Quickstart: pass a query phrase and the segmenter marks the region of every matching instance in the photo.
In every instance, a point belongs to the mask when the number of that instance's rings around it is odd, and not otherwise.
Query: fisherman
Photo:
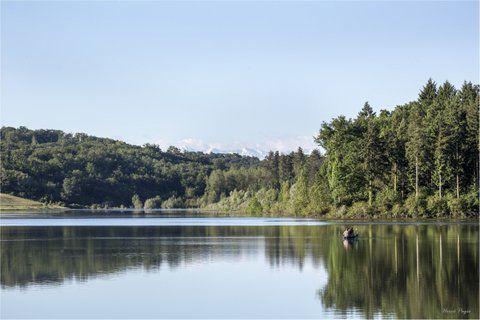
[[[353,227],[349,227],[351,228],[346,228],[343,234],[344,237],[347,238],[351,237],[355,234],[354,233]]]

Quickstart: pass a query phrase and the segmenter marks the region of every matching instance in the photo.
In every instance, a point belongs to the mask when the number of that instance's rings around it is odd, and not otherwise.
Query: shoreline
[[[98,208],[94,209],[88,208],[49,207],[41,208],[22,208],[0,208],[0,215],[16,214],[57,213],[69,212],[73,214],[85,212],[106,213],[114,213],[118,214],[127,213],[134,213],[140,215],[147,215],[153,213],[178,213],[183,212],[193,214],[207,214],[212,216],[225,217],[252,218],[278,218],[301,219],[343,220],[360,221],[393,221],[397,220],[402,221],[411,221],[418,220],[433,221],[435,220],[440,221],[444,220],[448,221],[457,220],[480,220],[478,213],[464,216],[410,216],[406,215],[398,216],[393,216],[388,214],[380,215],[350,215],[342,216],[334,214],[324,214],[298,215],[283,213],[269,213],[251,214],[239,211],[221,211],[209,209],[197,208],[173,208],[145,209],[123,208]]]

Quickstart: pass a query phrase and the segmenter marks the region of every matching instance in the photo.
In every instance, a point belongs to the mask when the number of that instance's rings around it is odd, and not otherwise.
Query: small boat
[[[349,240],[353,240],[357,238],[358,238],[358,234],[357,233],[353,233],[355,234],[343,235],[343,239]]]
[[[355,233],[353,228],[347,228],[343,233],[343,239],[352,240],[356,239],[358,237],[358,233]]]

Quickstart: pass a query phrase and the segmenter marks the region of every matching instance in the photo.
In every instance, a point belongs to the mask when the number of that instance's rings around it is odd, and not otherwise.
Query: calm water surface
[[[138,215],[130,213],[101,214],[84,211],[65,214],[28,214],[4,215],[1,219],[1,318],[323,318],[355,317],[420,318],[479,318],[479,221],[427,222],[354,222],[361,238],[352,243],[342,241],[340,237],[346,222],[309,219],[248,218],[216,218],[166,212]]]

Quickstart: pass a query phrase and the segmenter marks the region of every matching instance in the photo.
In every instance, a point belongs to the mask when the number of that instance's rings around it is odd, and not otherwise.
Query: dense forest
[[[421,90],[416,101],[397,106],[392,111],[382,110],[377,115],[367,101],[354,120],[341,116],[323,124],[315,140],[324,151],[323,155],[316,151],[307,156],[300,149],[295,153],[287,155],[271,152],[262,163],[266,177],[258,190],[230,186],[224,172],[213,171],[206,186],[209,202],[220,201],[210,206],[221,210],[234,208],[250,212],[285,212],[298,215],[371,216],[379,215],[394,216],[444,216],[479,215],[479,86],[465,82],[459,91],[448,81],[438,87],[431,78]],[[230,196],[219,199],[223,191]]]
[[[68,134],[58,130],[30,130],[24,127],[16,128],[2,127],[0,132],[1,136],[1,191],[8,193],[48,203],[64,204],[70,207],[133,207],[137,208],[150,207],[198,207],[200,199],[204,193],[209,174],[213,170],[226,170],[244,168],[253,168],[261,163],[257,158],[240,156],[235,154],[206,154],[199,152],[181,152],[178,148],[172,147],[165,151],[154,145],[147,144],[141,147],[110,139],[99,138],[83,134]]]
[[[220,211],[234,211],[253,214],[323,215],[338,216],[457,216],[478,214],[479,166],[479,86],[465,82],[459,90],[447,81],[438,87],[434,81],[429,80],[420,92],[417,100],[376,114],[367,101],[354,120],[341,116],[323,124],[315,140],[323,151],[315,150],[308,155],[300,149],[287,155],[271,151],[264,160],[232,154],[207,154],[199,152],[186,152],[174,147],[164,151],[155,145],[134,146],[123,142],[80,134],[71,135],[57,130],[30,130],[24,127],[16,128],[2,127],[0,134],[1,142],[1,192],[46,202],[64,204],[71,207],[107,207],[162,208],[199,207]]]

